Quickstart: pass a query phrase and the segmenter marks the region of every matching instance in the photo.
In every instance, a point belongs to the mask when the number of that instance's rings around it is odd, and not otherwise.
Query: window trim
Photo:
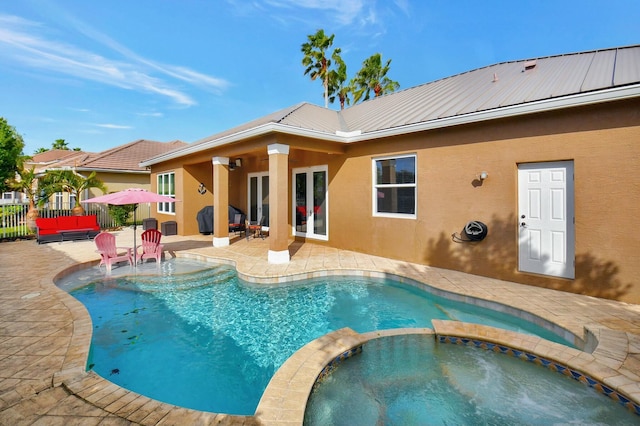
[[[175,171],[170,171],[172,172],[158,173],[156,180],[157,186],[157,190],[156,192],[160,195],[164,195],[170,197],[175,198]],[[172,215],[176,216],[175,207],[175,203],[171,203],[157,202],[157,213],[161,214]],[[165,177],[169,177],[169,183],[171,174],[173,177],[173,193],[166,193],[160,192],[162,187],[163,190],[166,185],[161,184],[161,180]],[[169,210],[167,211],[164,210],[165,205]],[[170,190],[171,188],[170,182],[168,185]]]
[[[417,219],[418,195],[417,187],[418,179],[417,168],[418,170],[417,153],[410,153],[406,154],[390,155],[379,157],[372,157],[372,217],[382,217],[404,219]],[[414,183],[408,184],[377,184],[377,162],[391,159],[410,158],[410,157],[414,158]],[[414,213],[395,213],[377,212],[377,200],[378,188],[402,188],[407,187],[414,188]]]

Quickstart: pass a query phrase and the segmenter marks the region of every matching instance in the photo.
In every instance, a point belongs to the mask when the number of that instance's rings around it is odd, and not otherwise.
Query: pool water
[[[238,279],[235,270],[227,266],[218,266],[187,273],[165,273],[160,276],[137,275],[94,279],[90,284],[85,270],[77,279],[84,286],[73,289],[74,275],[68,276],[62,286],[86,306],[91,316],[94,328],[88,368],[120,386],[161,401],[193,409],[231,414],[252,415],[269,380],[286,359],[307,342],[345,326],[360,332],[403,327],[431,327],[431,319],[449,319],[480,323],[538,335],[560,342],[558,337],[540,327],[504,314],[435,297],[416,288],[388,280],[347,277],[308,280],[303,283],[274,286],[249,284]],[[192,261],[175,259],[182,267]]]
[[[593,389],[573,379],[535,364],[502,354],[473,347],[438,343],[430,335],[405,335],[376,339],[365,344],[362,353],[347,359],[312,392],[305,413],[304,425],[464,425],[586,425],[639,425],[639,417],[625,407]]]

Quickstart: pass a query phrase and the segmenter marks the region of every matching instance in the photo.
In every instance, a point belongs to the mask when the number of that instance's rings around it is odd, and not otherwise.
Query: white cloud
[[[342,25],[348,25],[354,22],[362,21],[361,17],[364,7],[364,0],[265,0],[266,4],[275,8],[294,10],[299,8],[330,12],[335,20]]]
[[[410,15],[410,9],[409,1],[407,0],[394,0],[395,5],[401,10],[408,16]]]
[[[49,73],[53,72],[83,80],[88,80],[125,89],[157,94],[170,98],[175,102],[184,106],[196,105],[196,101],[185,92],[174,87],[172,80],[178,80],[214,92],[219,93],[228,87],[229,83],[222,79],[200,73],[181,66],[164,65],[142,57],[104,35],[93,30],[87,26],[72,18],[65,16],[81,34],[106,46],[122,58],[120,59],[109,58],[45,36],[43,27],[36,23],[14,16],[0,14],[0,56],[13,63],[20,64]]]
[[[96,128],[97,127],[112,129],[130,129],[134,128],[131,126],[125,125],[121,125],[106,123],[104,124],[95,124]]]

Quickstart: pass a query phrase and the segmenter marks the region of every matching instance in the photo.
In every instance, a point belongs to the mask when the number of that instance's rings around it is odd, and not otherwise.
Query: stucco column
[[[213,169],[213,196],[214,214],[213,229],[214,233],[213,242],[213,247],[223,247],[229,245],[228,205],[229,204],[228,195],[229,186],[228,182],[229,178],[228,173],[229,157],[212,157]]]
[[[279,264],[288,263],[290,259],[288,248],[288,238],[290,231],[288,225],[288,166],[289,146],[281,144],[272,144],[268,146],[269,162],[269,243],[268,262],[274,264]]]

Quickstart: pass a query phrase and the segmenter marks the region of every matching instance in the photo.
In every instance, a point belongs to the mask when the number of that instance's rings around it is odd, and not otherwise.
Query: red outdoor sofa
[[[67,240],[92,239],[100,232],[100,226],[98,223],[96,215],[86,215],[82,216],[59,216],[55,218],[36,218],[37,236],[37,240],[38,244],[57,241],[59,242]]]

